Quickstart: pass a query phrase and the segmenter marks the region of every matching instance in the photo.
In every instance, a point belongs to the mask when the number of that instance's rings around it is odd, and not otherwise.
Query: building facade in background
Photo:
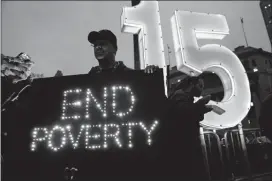
[[[266,27],[269,37],[271,45],[271,50],[272,48],[272,0],[261,0],[260,2],[260,6],[263,16]]]
[[[234,49],[234,51],[241,61],[244,66],[248,76],[250,83],[251,92],[253,105],[247,117],[243,123],[244,127],[252,128],[253,127],[259,127],[258,120],[260,113],[260,109],[261,103],[264,99],[272,90],[272,53],[265,51],[259,47],[259,49],[252,47],[247,47],[241,46]]]
[[[235,51],[234,51],[241,61],[245,68],[247,72],[250,82],[253,87],[253,85],[255,86],[254,91],[256,91],[260,100],[263,100],[268,94],[268,93],[272,91],[272,53],[265,51],[261,48],[257,49],[258,48],[240,46],[240,47],[235,48]]]

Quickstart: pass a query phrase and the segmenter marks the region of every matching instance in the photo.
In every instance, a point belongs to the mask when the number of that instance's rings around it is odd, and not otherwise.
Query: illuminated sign
[[[73,147],[75,149],[79,147],[79,139],[84,136],[85,140],[85,149],[89,149],[92,150],[97,149],[108,148],[108,140],[113,139],[117,146],[121,148],[123,147],[122,140],[123,137],[127,136],[127,147],[131,148],[133,147],[132,134],[132,127],[136,127],[141,128],[144,134],[146,134],[147,142],[148,145],[151,145],[152,141],[152,134],[158,124],[158,121],[154,121],[154,122],[149,129],[143,122],[132,122],[117,124],[103,124],[93,125],[89,124],[83,125],[82,124],[79,132],[76,137],[72,134],[71,129],[72,129],[70,125],[64,126],[55,125],[50,131],[48,128],[34,128],[32,133],[32,137],[31,150],[35,151],[39,142],[46,142],[48,147],[53,151],[57,151],[63,148],[70,143]],[[53,140],[56,132],[62,133],[59,137],[61,143],[58,145],[55,144]],[[101,132],[100,134],[91,134],[93,128],[99,128]],[[95,140],[102,139],[101,144],[90,144],[90,140]],[[125,135],[120,135],[120,129],[125,129],[128,133]],[[108,130],[112,128],[116,131],[109,132]],[[103,147],[102,145],[103,142]]]
[[[148,65],[157,65],[161,67],[161,68],[165,67],[164,47],[163,42],[162,31],[161,27],[160,18],[159,6],[157,1],[141,1],[137,6],[129,7],[124,7],[121,17],[121,32],[127,33],[138,34],[139,45],[140,59],[140,64],[142,70]]]
[[[20,121],[24,122],[23,128],[18,129],[16,134],[21,135],[22,142],[27,142],[29,151],[35,152],[46,151],[63,152],[71,150],[97,150],[105,151],[109,149],[113,149],[130,150],[135,148],[150,147],[154,141],[154,136],[160,125],[160,118],[163,111],[164,100],[165,100],[162,76],[163,72],[159,71],[151,75],[147,75],[141,71],[121,73],[119,74],[83,75],[41,79],[33,82],[32,89],[35,93],[31,95],[30,106],[31,112],[27,117]]]
[[[31,181],[43,179],[48,180],[61,180],[63,176],[63,170],[70,165],[77,168],[84,175],[91,174],[92,179],[106,172],[107,176],[114,174],[127,174],[132,175],[139,163],[150,163],[141,166],[141,173],[145,170],[149,171],[157,166],[158,146],[164,143],[162,126],[166,124],[162,119],[166,112],[166,98],[164,93],[163,70],[149,75],[139,70],[120,73],[105,73],[90,75],[79,75],[47,78],[34,80],[30,90],[25,95],[29,99],[23,107],[29,110],[17,111],[13,118],[2,120],[9,123],[9,128],[7,140],[8,144],[5,148],[5,160],[7,173],[16,173],[16,177]],[[30,176],[28,170],[35,170]],[[8,176],[14,178],[14,174]]]
[[[219,115],[214,112],[206,113],[204,119],[201,123],[202,126],[214,129],[223,129],[235,126],[242,121],[247,114],[250,108],[251,97],[248,78],[244,68],[238,57],[230,50],[222,45],[214,44],[207,44],[201,47],[198,46],[197,39],[222,39],[229,34],[228,25],[225,16],[217,14],[202,13],[198,13],[186,11],[178,11],[177,9],[171,19],[172,30],[177,66],[178,70],[191,76],[197,76],[204,72],[212,72],[218,75],[224,87],[224,99],[220,102],[210,101],[209,105],[215,105],[226,111],[223,115]],[[155,65],[164,62],[164,53],[161,49],[163,41],[161,34],[161,27],[159,21],[160,18],[158,1],[142,1],[139,5],[132,7],[124,7],[121,18],[121,31],[139,35],[139,43],[142,67],[148,62]],[[145,33],[152,32],[151,35]]]
[[[201,123],[204,126],[217,129],[222,129],[235,126],[242,121],[249,111],[251,99],[248,77],[244,68],[238,57],[230,50],[222,45],[214,44],[207,44],[201,47],[198,46],[197,39],[223,39],[229,32],[227,22],[225,16],[216,14],[201,13],[197,13],[185,11],[175,11],[175,13],[171,19],[171,20],[177,65],[178,70],[192,76],[197,76],[205,71],[215,73],[220,78],[224,88],[224,99],[220,102],[210,101],[209,105],[216,105],[225,110],[225,114],[219,115],[213,112],[207,113]]]

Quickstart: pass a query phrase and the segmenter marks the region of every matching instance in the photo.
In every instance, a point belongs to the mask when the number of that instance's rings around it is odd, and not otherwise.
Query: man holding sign
[[[200,172],[202,168],[202,160],[200,151],[199,132],[199,122],[204,119],[204,115],[212,110],[212,108],[205,105],[210,101],[211,96],[207,96],[194,103],[194,97],[199,97],[204,86],[203,80],[199,78],[194,78],[188,77],[178,85],[174,91],[169,95],[168,104],[166,107],[167,111],[159,132],[158,139],[162,141],[155,146],[161,153],[161,157],[162,171],[158,173],[167,176],[180,176],[187,179],[191,175],[192,171]],[[88,40],[93,46],[95,56],[99,63],[99,66],[92,68],[89,74],[93,74],[105,72],[125,72],[131,70],[124,65],[123,62],[115,62],[115,56],[118,49],[116,36],[110,30],[102,30],[98,32],[94,31],[89,33]],[[153,73],[159,68],[155,66],[147,66],[144,73]],[[196,176],[203,179],[203,174],[197,173]],[[150,175],[158,174],[150,171]]]
[[[104,30],[97,32],[91,32],[88,39],[94,46],[95,56],[100,65],[91,69],[90,74],[95,76],[88,77],[84,74],[81,78],[76,76],[71,77],[49,78],[36,82],[37,95],[33,94],[36,90],[34,87],[32,90],[33,101],[32,107],[34,111],[30,112],[26,121],[20,121],[22,127],[17,130],[19,135],[26,135],[23,126],[27,131],[28,127],[35,128],[31,133],[31,141],[35,143],[31,145],[34,152],[32,155],[39,157],[39,151],[47,144],[47,149],[55,151],[68,147],[71,142],[76,149],[80,142],[81,130],[75,137],[72,132],[75,127],[56,126],[52,128],[44,123],[58,121],[53,124],[78,123],[84,132],[91,127],[100,130],[99,124],[94,123],[93,121],[102,121],[98,119],[93,119],[88,116],[95,112],[90,112],[90,104],[98,106],[92,108],[98,113],[102,112],[104,116],[106,106],[102,106],[97,102],[102,102],[101,98],[97,101],[95,98],[100,91],[95,82],[97,82],[105,84],[104,90],[110,91],[102,94],[105,103],[115,99],[115,95],[116,87],[108,88],[106,84],[110,83],[109,79],[118,80],[118,76],[123,76],[126,71],[131,72],[122,62],[116,62],[115,57],[117,50],[117,41],[115,36],[109,30]],[[139,168],[140,172],[135,173],[134,169],[130,173],[129,166],[116,164],[116,168],[128,169],[126,173],[119,173],[123,175],[136,174],[136,176],[142,176],[147,174],[151,176],[172,176],[189,179],[192,175],[192,171],[200,164],[202,159],[198,148],[200,144],[198,140],[199,132],[199,121],[203,120],[204,114],[210,111],[206,106],[210,99],[209,95],[195,103],[193,101],[193,97],[198,95],[203,87],[201,81],[188,78],[187,82],[176,90],[170,95],[166,105],[159,104],[158,107],[165,107],[166,113],[157,126],[157,120],[154,124],[147,125],[141,122],[136,122],[118,125],[114,124],[111,125],[120,128],[120,134],[134,126],[141,130],[141,136],[145,136],[148,144],[152,142],[148,148],[148,153],[153,153],[159,157],[150,159],[156,163],[148,161],[150,155],[138,154],[133,156],[132,160],[144,160],[141,167]],[[142,119],[149,119],[148,114],[155,114],[151,107],[146,105],[145,99],[141,99],[136,103],[140,106],[134,109],[143,109],[140,113]],[[141,88],[134,86],[135,92],[141,95],[149,95],[144,97],[152,98],[153,94],[157,94],[151,89],[146,89],[146,92],[141,93]],[[104,137],[118,143],[119,131],[115,135],[112,129],[108,129],[112,134],[104,134]],[[52,137],[58,137],[53,133],[60,132],[62,140],[60,148],[56,148],[56,144]],[[122,73],[115,78],[105,76],[99,77],[98,74],[103,72]],[[21,147],[14,147],[22,150],[21,154],[25,153],[24,149],[28,146],[29,139],[27,134],[25,140],[19,142],[24,143]],[[134,97],[130,88],[128,87],[117,86],[118,90],[128,90],[124,93],[131,93],[131,101],[134,102]],[[150,66],[145,69],[145,73],[154,73],[158,68],[154,66]],[[79,96],[74,103],[65,98],[69,95]],[[105,157],[116,153],[103,152],[104,156],[98,158],[105,159],[102,163],[109,162]],[[71,111],[77,110],[81,117],[74,116],[69,112],[64,111],[69,109]],[[142,82],[152,87],[153,83],[147,80],[157,80],[148,78]],[[59,118],[59,105],[61,100],[63,100],[62,107],[62,116]],[[80,121],[89,121],[89,117],[92,124],[81,125]],[[91,137],[86,134],[85,139],[93,138],[94,140],[100,136],[96,135]],[[110,128],[111,124],[105,121],[103,132],[108,126]],[[125,79],[120,81],[126,82],[129,85],[133,79]],[[69,160],[76,167],[80,162]],[[126,139],[130,142],[132,138],[129,132]],[[139,71],[139,78],[136,77],[135,85],[142,76]],[[158,102],[157,98],[152,100],[150,105]],[[198,168],[196,175],[202,178]],[[156,136],[153,132],[152,126],[156,128]],[[91,173],[94,177],[99,175],[97,172]],[[63,98],[58,94],[64,90]],[[120,155],[120,159],[126,160],[124,155]],[[88,163],[83,169],[89,169]],[[56,163],[56,169],[62,169]],[[91,162],[95,162],[95,157],[92,157]],[[84,155],[91,156],[96,153]],[[107,139],[102,142],[107,144]],[[113,113],[115,109],[112,103]],[[44,131],[45,135],[39,135]],[[81,103],[85,105],[82,109]],[[41,165],[39,169],[45,168]],[[83,89],[78,88],[86,88],[87,92]],[[158,85],[155,81],[153,85]],[[54,86],[54,90],[49,88]],[[15,136],[13,140],[18,140]],[[156,91],[162,93],[162,90]],[[121,152],[127,154],[130,152]],[[144,166],[149,169],[143,169]],[[95,91],[96,95],[92,95]],[[129,163],[133,167],[133,163]],[[42,107],[34,106],[38,105]]]

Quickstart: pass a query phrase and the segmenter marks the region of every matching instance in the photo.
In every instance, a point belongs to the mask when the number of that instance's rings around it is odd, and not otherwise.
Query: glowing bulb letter
[[[32,133],[32,138],[33,140],[31,144],[31,151],[35,151],[37,147],[37,142],[41,142],[46,140],[48,135],[48,130],[45,128],[34,128],[33,132]],[[37,135],[41,135],[38,133],[43,132],[42,136],[37,137]]]
[[[71,126],[69,125],[65,127],[67,128],[66,129],[68,132],[69,137],[74,149],[78,147],[79,145],[79,140],[82,134],[82,132],[85,128],[85,125],[82,125],[80,129],[79,133],[76,138],[76,140],[74,137],[71,132]]]
[[[127,33],[138,34],[139,49],[140,57],[140,68],[143,69],[148,65],[156,65],[164,69],[165,87],[166,85],[166,78],[167,72],[165,60],[163,41],[161,25],[159,7],[158,1],[141,1],[137,6],[131,7],[124,7],[122,12],[121,19],[121,32]],[[167,94],[167,89],[165,89],[165,90]]]
[[[105,124],[104,127],[104,148],[107,148],[108,146],[107,142],[108,138],[113,138],[116,143],[119,147],[122,147],[122,143],[121,145],[119,137],[120,132],[120,128],[119,125],[115,124]],[[117,129],[115,133],[116,134],[108,134],[109,131],[107,130],[112,127],[116,127]]]
[[[113,97],[113,101],[112,105],[113,109],[113,113],[117,112],[116,111],[115,109],[117,105],[116,104],[116,93],[118,89],[119,91],[122,90],[126,91],[129,95],[130,93],[131,101],[131,105],[126,112],[120,112],[116,113],[117,116],[122,117],[127,115],[131,112],[132,112],[134,106],[135,100],[134,94],[133,93],[129,87],[127,85],[126,87],[122,86],[114,86],[112,87]]]
[[[227,112],[219,116],[213,112],[207,113],[204,120],[200,123],[204,126],[216,129],[222,129],[235,126],[246,116],[250,108],[250,98],[251,100],[248,78],[244,68],[238,57],[230,50],[223,46],[216,44],[208,44],[201,47],[198,46],[197,39],[223,39],[229,32],[229,31],[226,19],[224,15],[198,13],[181,11],[175,11],[174,15],[172,16],[171,21],[177,67],[181,71],[192,76],[197,76],[203,72],[213,72],[218,75],[222,82],[224,89],[224,99],[220,102],[209,101],[211,105],[216,104]]]
[[[68,90],[64,91],[64,97],[62,111],[62,115],[61,119],[63,120],[70,119],[76,119],[76,120],[80,118],[80,116],[79,115],[67,116],[66,117],[67,110],[67,106],[72,106],[79,107],[81,106],[81,102],[79,100],[72,103],[67,103],[67,94],[75,93],[77,94],[81,93],[81,89],[76,89],[72,90]]]
[[[129,148],[132,148],[133,147],[132,138],[133,134],[132,133],[132,127],[136,126],[139,124],[137,123],[128,123],[125,125],[128,125],[128,130],[129,144],[128,143]]]
[[[86,125],[86,131],[85,136],[86,134],[85,141],[86,149],[92,149],[90,150],[100,149],[101,147],[101,145],[96,145],[98,144],[94,145],[95,144],[89,145],[89,140],[91,139],[98,140],[102,137],[101,136],[100,134],[94,134],[90,135],[89,131],[93,129],[91,128],[99,127],[97,128],[102,128],[102,126],[100,125]]]
[[[148,131],[148,129],[141,121],[140,123],[140,127],[144,129],[143,130],[147,133],[148,138],[147,141],[148,145],[151,145],[152,142],[151,137],[152,131],[154,130],[158,123],[158,121],[154,121],[154,123],[152,125]]]
[[[66,135],[65,128],[59,126],[55,126],[50,132],[48,136],[48,143],[49,149],[50,147],[53,151],[57,151],[65,146],[66,142]],[[52,142],[53,138],[53,136],[56,131],[58,131],[62,133],[63,137],[61,138],[61,142],[59,147],[54,147]]]
[[[107,100],[106,102],[107,94],[107,89],[105,86],[104,91],[104,102],[103,106],[104,105],[102,109],[101,103],[99,103],[95,97],[93,95],[90,89],[87,89],[86,96],[87,94],[86,99],[86,113],[85,117],[88,118],[89,118],[89,105],[91,100],[93,100],[93,101],[96,105],[97,108],[103,113],[103,117],[106,117],[107,116],[106,109],[106,104]]]

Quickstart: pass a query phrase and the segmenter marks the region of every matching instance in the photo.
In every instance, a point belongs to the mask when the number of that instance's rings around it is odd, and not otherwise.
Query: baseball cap
[[[108,40],[116,49],[116,50],[118,49],[117,44],[117,39],[115,35],[109,30],[104,30],[106,29],[102,30],[101,30],[97,32],[98,31],[93,31],[89,33],[88,37],[88,41],[92,44],[93,44],[98,40]]]

